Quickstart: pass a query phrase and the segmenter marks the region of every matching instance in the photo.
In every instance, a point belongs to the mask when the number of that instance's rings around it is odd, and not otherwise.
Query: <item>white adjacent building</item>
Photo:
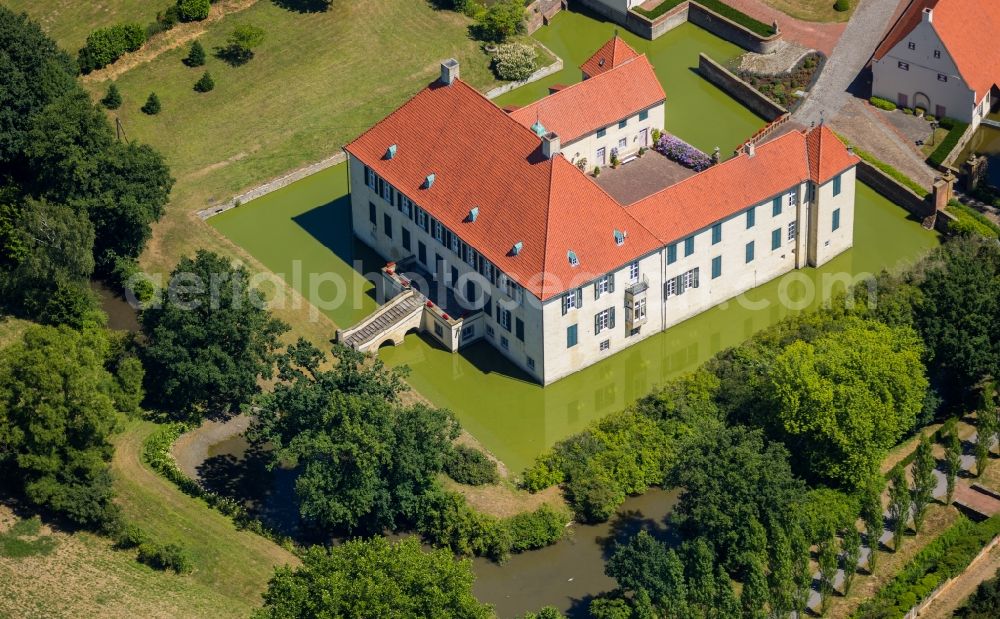
[[[553,132],[533,130],[527,120],[505,112],[459,78],[457,61],[442,63],[442,77],[344,148],[348,154],[354,234],[388,261],[412,265],[404,283],[432,297],[435,288],[447,291],[435,299],[449,310],[436,312],[428,333],[453,350],[482,339],[540,383],[549,384],[758,285],[797,268],[820,265],[852,246],[856,159],[825,126],[787,133],[755,148],[747,145],[737,156],[631,204],[620,204],[571,161],[600,147],[597,136],[568,139],[569,149]],[[662,100],[641,100],[626,114],[615,108],[613,121],[628,120],[622,130],[627,139],[645,127],[639,113],[660,106],[658,122],[662,123]],[[576,110],[581,126],[608,127],[608,100],[584,101]],[[537,112],[546,129],[565,123],[545,106]],[[598,81],[615,70],[593,76],[581,84]]]
[[[913,0],[876,50],[872,67],[873,77],[872,94],[892,101],[902,107],[919,108],[938,117],[951,117],[976,126],[991,111],[1000,75],[1000,3],[995,0]]]

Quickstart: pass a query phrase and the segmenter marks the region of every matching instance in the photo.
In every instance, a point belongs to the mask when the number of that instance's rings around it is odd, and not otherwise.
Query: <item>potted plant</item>
[[[593,175],[596,179],[600,174],[600,170],[601,172],[600,166],[595,165],[594,169],[593,170]]]
[[[617,168],[619,164],[619,160],[617,148],[613,148],[611,152],[610,159],[610,163],[612,168]]]

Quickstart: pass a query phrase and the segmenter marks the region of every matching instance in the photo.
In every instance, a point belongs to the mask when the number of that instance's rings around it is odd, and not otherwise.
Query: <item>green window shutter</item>
[[[754,227],[755,223],[755,207],[751,207],[747,212],[747,218],[746,225],[747,229]]]
[[[609,325],[611,329],[615,329],[615,307],[612,306],[609,310]]]
[[[667,246],[667,264],[673,264],[677,259],[677,243]]]
[[[779,196],[773,199],[772,204],[772,212],[773,216],[777,216],[781,214],[782,210],[782,204],[781,197]]]
[[[832,231],[835,231],[839,229],[840,225],[840,209],[838,208],[833,211]]]
[[[781,247],[781,227],[772,231],[772,250],[775,250]]]
[[[722,227],[721,223],[715,223],[712,228],[712,244],[717,244],[721,242],[722,238]]]
[[[693,287],[698,288],[700,284],[699,276],[700,270],[697,266],[693,271]]]
[[[577,309],[583,308],[582,307],[582,288],[578,288],[576,291],[576,305]]]
[[[755,250],[755,245],[754,241],[751,241],[746,244],[745,253],[745,259],[746,263],[750,263],[754,260]]]
[[[600,319],[601,313],[596,313],[594,319],[594,331],[595,335],[600,333]]]
[[[571,348],[577,344],[577,325],[573,324],[567,328],[567,348]]]
[[[613,273],[609,275],[608,276],[608,290],[611,294],[612,293],[614,292],[615,282],[614,274]]]

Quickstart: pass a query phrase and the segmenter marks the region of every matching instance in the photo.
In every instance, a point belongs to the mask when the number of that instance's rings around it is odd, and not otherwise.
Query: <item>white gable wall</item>
[[[960,74],[957,66],[945,47],[930,21],[925,19],[880,60],[873,63],[873,95],[904,105],[901,95],[906,95],[905,107],[925,106],[929,101],[928,114],[938,114],[937,106],[944,106],[946,116],[973,123],[973,111],[976,104],[975,95]],[[938,74],[946,77],[947,81],[939,81]],[[940,58],[935,58],[934,51],[940,52]],[[901,67],[899,63],[904,63],[908,69]],[[910,49],[911,42],[915,49]]]

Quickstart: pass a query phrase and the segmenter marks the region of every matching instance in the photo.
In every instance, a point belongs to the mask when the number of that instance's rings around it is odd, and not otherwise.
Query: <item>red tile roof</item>
[[[848,152],[831,131],[823,125],[807,132],[791,132],[757,146],[754,157],[742,152],[735,157],[640,200],[626,208],[665,244],[676,241],[750,207],[764,202],[807,180],[823,183],[857,163],[859,159]]]
[[[615,67],[628,60],[638,57],[639,54],[619,37],[616,35],[606,43],[580,67],[586,77],[592,77]]]
[[[1000,2],[993,0],[914,0],[889,32],[876,51],[875,59],[880,60],[908,35],[922,21],[924,8],[932,9],[932,25],[967,85],[974,90],[976,102],[981,100],[991,87],[1000,82],[1000,46],[996,45],[1000,33]]]
[[[565,144],[636,114],[665,100],[665,94],[646,56],[639,56],[593,78],[577,83],[512,112],[511,117],[528,128],[539,120],[546,129],[556,133]]]
[[[818,174],[825,175],[843,163],[854,163],[827,129],[814,130],[815,139],[797,131],[758,147],[756,157],[739,156],[625,208],[598,185],[560,155],[548,160],[541,154],[541,139],[460,79],[449,87],[435,82],[344,148],[423,208],[536,297],[546,300],[616,269],[670,242],[811,178],[807,140],[816,140]],[[579,266],[572,268],[567,257],[570,250],[579,258]],[[621,247],[614,238],[616,229],[628,235]],[[467,220],[472,207],[480,208],[474,223]],[[511,248],[520,241],[524,246],[517,256],[511,255]],[[397,146],[394,156],[387,160],[385,151],[393,144]],[[436,181],[427,189],[424,179],[433,172]]]

